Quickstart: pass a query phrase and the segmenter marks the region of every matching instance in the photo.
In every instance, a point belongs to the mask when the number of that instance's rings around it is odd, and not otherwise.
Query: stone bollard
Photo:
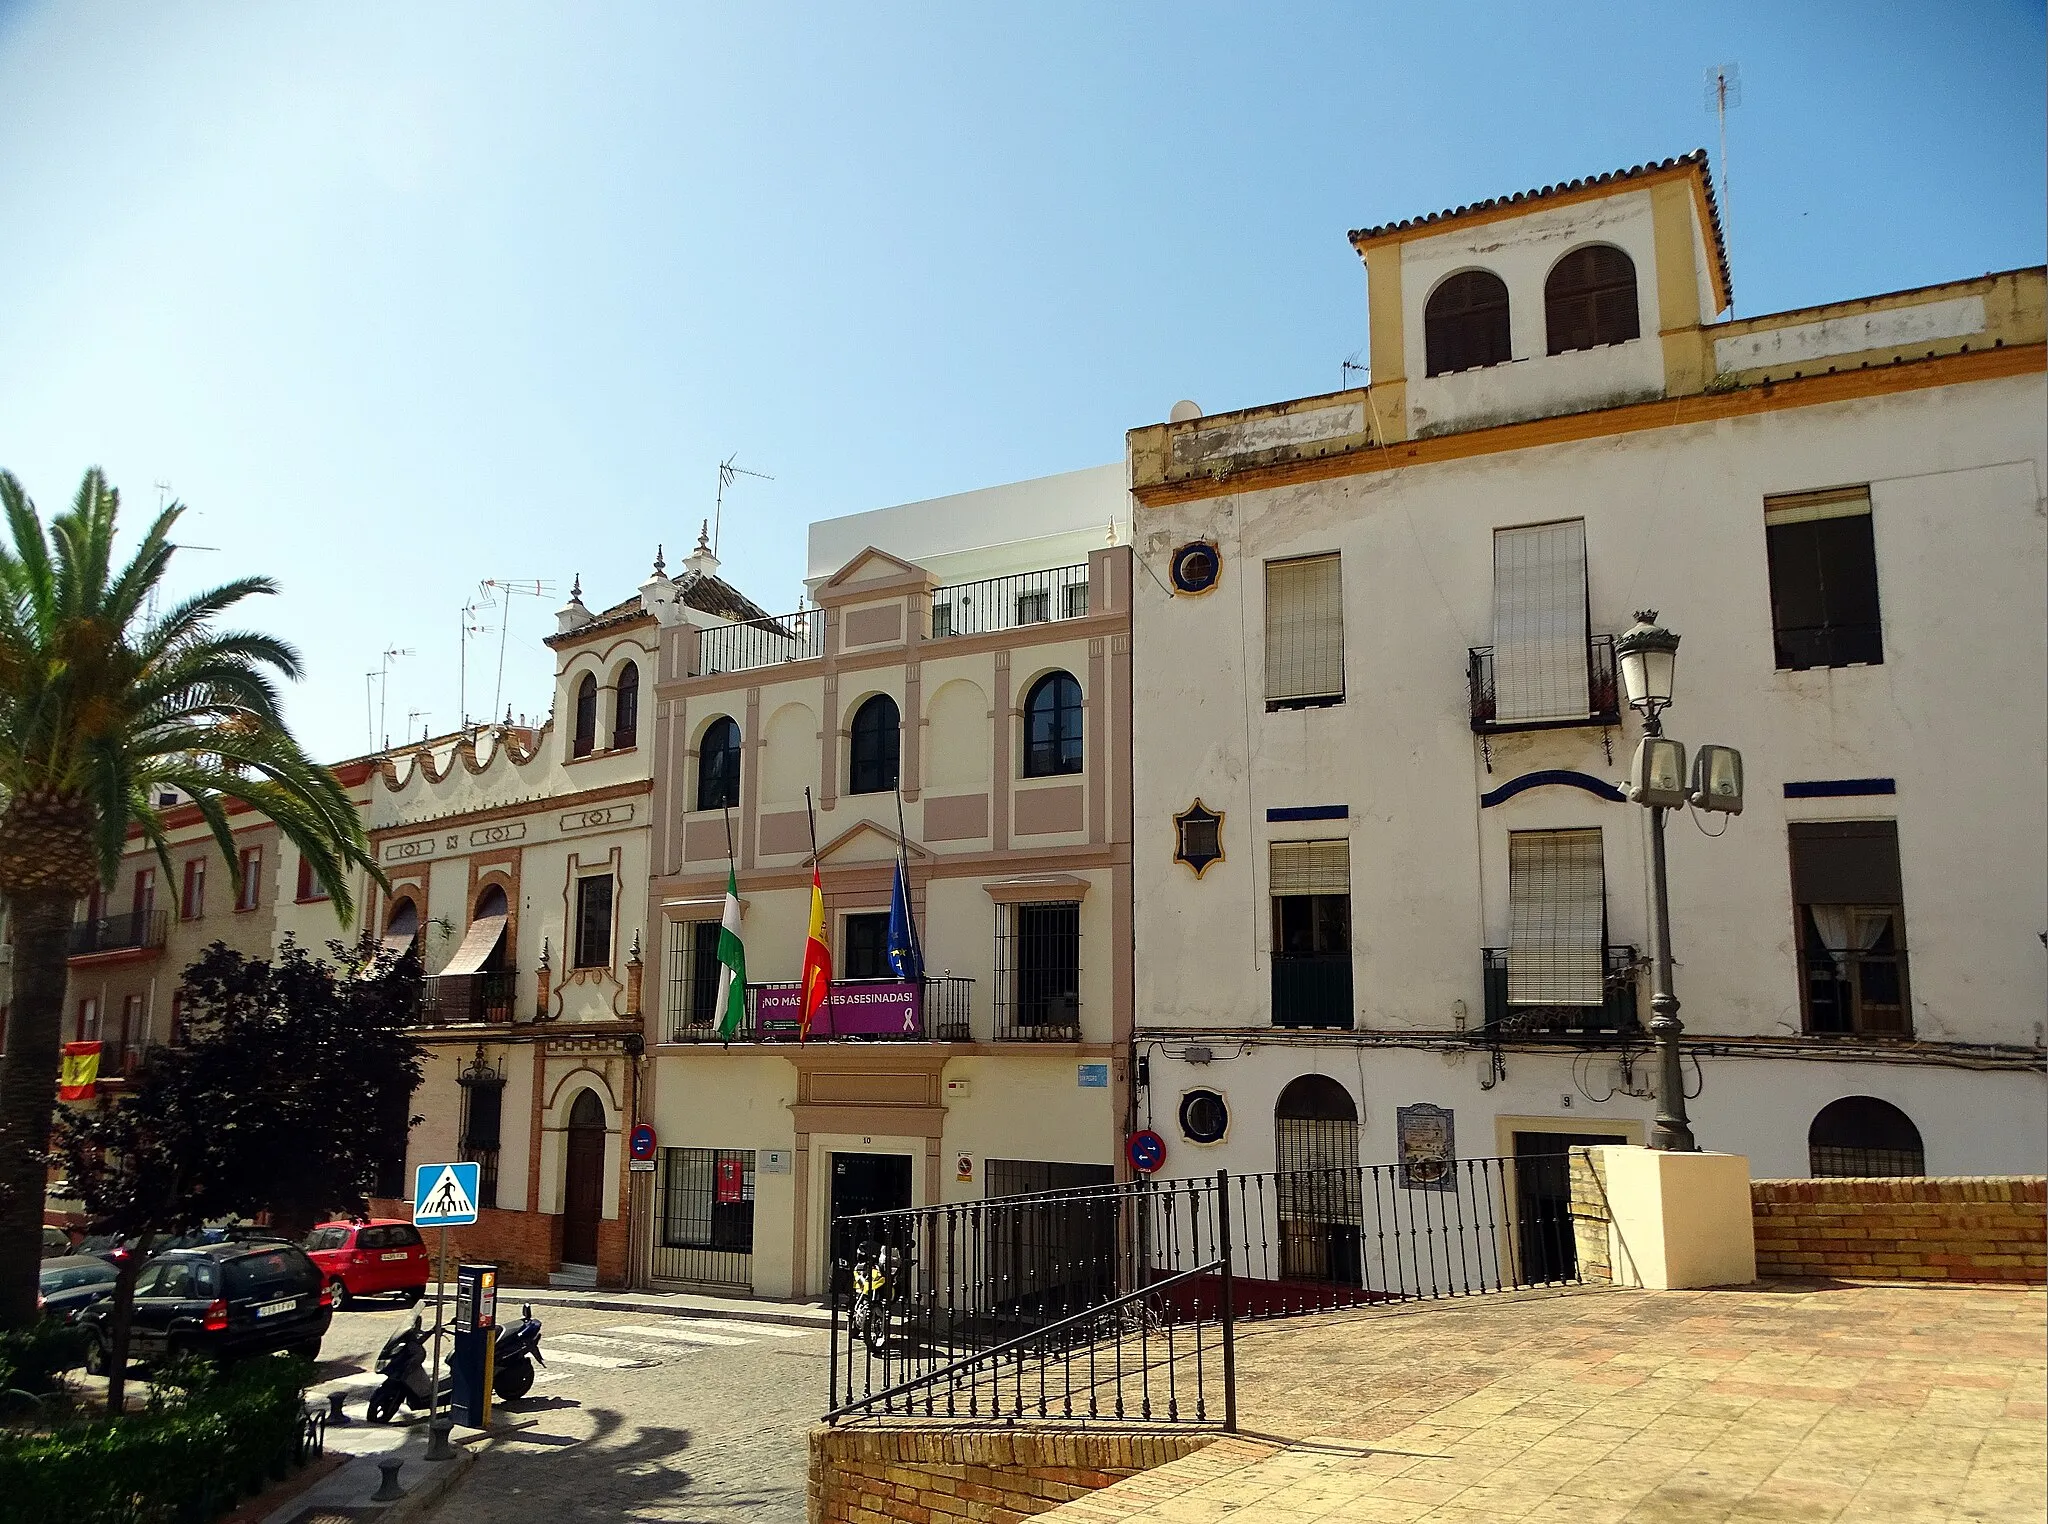
[[[376,1503],[388,1503],[400,1500],[407,1495],[398,1483],[399,1473],[404,1463],[401,1458],[378,1459],[381,1476],[380,1484],[369,1500]]]
[[[345,1391],[336,1390],[329,1393],[328,1399],[329,1407],[328,1422],[331,1427],[345,1426],[352,1421],[344,1413]]]
[[[452,1417],[444,1412],[432,1420],[429,1427],[429,1442],[424,1458],[429,1461],[444,1461],[454,1458],[455,1453],[450,1442],[453,1425]]]

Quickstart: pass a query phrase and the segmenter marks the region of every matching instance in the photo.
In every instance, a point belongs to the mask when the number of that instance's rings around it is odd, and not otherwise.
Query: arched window
[[[1634,264],[1626,253],[1609,245],[1590,245],[1564,256],[1552,269],[1545,286],[1548,352],[1553,355],[1638,339],[1641,331]]]
[[[889,696],[879,694],[866,699],[855,713],[851,728],[848,793],[853,794],[887,792],[895,789],[899,780],[900,723],[898,706]]]
[[[1887,1102],[1868,1096],[1848,1096],[1831,1102],[1817,1113],[1809,1129],[1809,1165],[1813,1177],[1917,1176],[1926,1174],[1923,1142],[1915,1124],[1903,1111]]]
[[[1424,317],[1427,376],[1502,364],[1512,359],[1508,291],[1504,281],[1488,270],[1466,270],[1448,278],[1428,297]]]
[[[568,1122],[568,1127],[577,1129],[588,1128],[603,1131],[606,1125],[605,1111],[602,1101],[593,1089],[584,1088],[578,1095],[572,1105]]]
[[[613,749],[630,748],[636,746],[640,679],[636,662],[627,661],[620,669],[616,681],[614,708],[614,720],[611,745]]]
[[[1362,1285],[1361,1235],[1362,1213],[1357,1109],[1342,1084],[1324,1075],[1304,1075],[1289,1083],[1275,1105],[1277,1203],[1281,1234],[1284,1278]]]
[[[706,728],[700,746],[695,808],[702,810],[723,809],[739,805],[741,740],[738,726],[730,717],[720,716]]]
[[[1083,729],[1082,692],[1077,680],[1062,670],[1042,676],[1029,691],[1024,704],[1025,732],[1023,775],[1028,778],[1080,773],[1083,769]]]
[[[586,674],[578,684],[575,706],[575,716],[571,755],[578,758],[590,755],[594,751],[597,729],[598,685],[595,675]]]
[[[382,942],[383,949],[395,956],[402,956],[413,946],[420,928],[420,918],[416,902],[407,896],[394,900],[388,916]]]

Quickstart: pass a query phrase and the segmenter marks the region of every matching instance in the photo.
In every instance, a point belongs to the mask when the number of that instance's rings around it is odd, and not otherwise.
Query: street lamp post
[[[1712,812],[1739,813],[1742,806],[1741,757],[1732,747],[1702,746],[1690,788],[1687,783],[1684,743],[1664,736],[1660,715],[1672,704],[1678,636],[1656,624],[1656,610],[1638,611],[1637,622],[1617,640],[1616,650],[1629,703],[1642,714],[1645,734],[1632,761],[1629,797],[1650,809],[1653,887],[1651,1036],[1658,1055],[1657,1112],[1649,1143],[1652,1148],[1671,1151],[1698,1151],[1686,1111],[1679,1039],[1683,1032],[1673,980],[1665,827],[1666,811],[1689,804]]]

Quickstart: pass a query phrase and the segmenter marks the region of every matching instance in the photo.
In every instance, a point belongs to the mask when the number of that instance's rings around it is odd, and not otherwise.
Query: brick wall
[[[1205,1432],[1179,1434],[1051,1433],[1015,1430],[822,1428],[811,1434],[808,1524],[965,1524],[1013,1524],[1142,1471],[1185,1457],[1216,1438]]]
[[[1829,1179],[1752,1182],[1758,1273],[1766,1277],[1836,1277],[1852,1279],[2041,1283],[2048,1280],[2048,1178],[2012,1177]]]
[[[559,1262],[560,1219],[557,1215],[483,1208],[475,1225],[450,1229],[450,1261],[476,1261],[498,1264],[503,1281],[544,1286]],[[410,1220],[411,1201],[372,1199],[369,1204],[371,1216]],[[430,1249],[438,1251],[438,1234],[432,1229],[423,1231]]]

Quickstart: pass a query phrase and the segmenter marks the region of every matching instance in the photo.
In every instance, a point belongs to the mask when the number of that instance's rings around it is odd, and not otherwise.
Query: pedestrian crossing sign
[[[467,1225],[478,1221],[477,1201],[480,1165],[474,1161],[422,1165],[417,1168],[413,1202],[414,1224],[419,1227]]]

